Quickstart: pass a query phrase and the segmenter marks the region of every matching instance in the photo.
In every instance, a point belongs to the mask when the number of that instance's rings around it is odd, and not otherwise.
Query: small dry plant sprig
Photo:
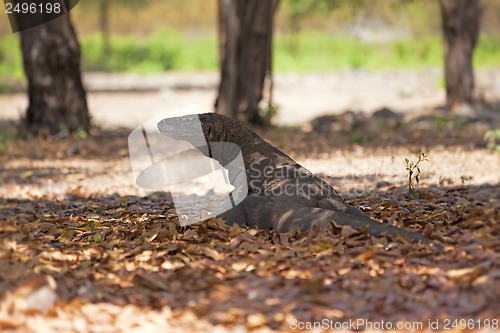
[[[408,189],[408,194],[410,198],[414,199],[418,198],[418,194],[416,190],[416,186],[419,182],[421,174],[420,166],[419,166],[421,162],[428,160],[426,154],[420,150],[418,150],[417,155],[417,161],[415,162],[410,161],[408,158],[405,158],[406,169],[408,173],[408,179],[407,183]]]

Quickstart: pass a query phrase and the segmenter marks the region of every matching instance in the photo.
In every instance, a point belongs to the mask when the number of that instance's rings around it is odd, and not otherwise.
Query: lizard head
[[[228,124],[234,122],[234,120],[225,116],[213,113],[206,113],[202,114],[195,114],[177,117],[168,118],[161,120],[158,124],[158,128],[161,133],[166,136],[173,139],[187,141],[193,143],[198,141],[201,135],[205,138],[206,142],[221,142],[225,141],[226,137],[225,133],[229,130]]]
[[[197,114],[196,114],[177,117],[166,118],[160,121],[157,126],[160,132],[164,135],[172,139],[179,140],[187,141],[191,143],[197,142],[204,137],[201,126],[200,120]]]
[[[214,113],[205,113],[201,114],[195,114],[178,117],[167,118],[162,120],[158,123],[158,128],[161,134],[173,139],[187,141],[191,143],[194,147],[199,147],[201,142],[205,145],[212,142],[230,142],[241,146],[246,142],[250,141],[255,139],[256,134],[251,131],[238,121],[232,118],[222,115]]]

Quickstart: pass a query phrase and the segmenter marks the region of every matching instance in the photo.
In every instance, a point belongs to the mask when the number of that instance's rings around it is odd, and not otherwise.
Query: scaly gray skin
[[[273,229],[279,232],[287,232],[295,229],[308,230],[314,225],[329,226],[332,221],[337,225],[359,228],[367,227],[367,232],[376,236],[386,235],[391,236],[402,235],[412,240],[428,242],[428,239],[421,235],[373,220],[359,210],[345,203],[335,189],[303,167],[287,155],[261,138],[255,133],[236,120],[214,113],[163,119],[158,125],[160,132],[170,138],[190,142],[207,156],[214,158],[224,166],[236,156],[237,151],[213,152],[206,145],[199,148],[199,127],[193,126],[199,119],[207,143],[220,142],[230,142],[240,147],[246,169],[248,186],[248,196],[237,206],[222,215],[228,224],[236,223],[241,226],[258,227],[262,229]],[[229,171],[229,179],[235,178],[230,168]]]

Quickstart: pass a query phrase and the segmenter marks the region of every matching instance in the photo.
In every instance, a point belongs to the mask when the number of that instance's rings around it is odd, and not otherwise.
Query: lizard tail
[[[342,210],[338,211],[328,210],[316,207],[300,206],[295,206],[291,207],[285,203],[281,204],[278,201],[275,206],[275,220],[273,221],[274,229],[278,232],[288,232],[295,229],[308,230],[316,225],[321,227],[328,226],[333,222],[336,226],[350,226],[356,229],[367,228],[367,232],[371,235],[376,236],[388,236],[393,237],[402,236],[412,241],[428,243],[429,239],[422,235],[374,220],[356,208],[349,206],[346,203]]]

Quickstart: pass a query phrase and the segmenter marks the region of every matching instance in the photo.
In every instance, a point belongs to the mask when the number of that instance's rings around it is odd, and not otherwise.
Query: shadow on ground
[[[500,127],[500,101],[493,101],[486,105],[479,105],[476,109],[463,111],[471,114],[459,115],[450,115],[440,109],[430,110],[421,113],[401,114],[386,108],[382,108],[369,117],[357,112],[349,111],[339,115],[333,115],[316,118],[312,122],[301,127],[272,127],[265,129],[254,128],[259,134],[279,148],[299,156],[311,158],[341,149],[354,149],[358,147],[383,148],[390,147],[408,147],[461,146],[467,149],[486,148],[484,135],[488,130]],[[128,156],[127,140],[131,129],[123,128],[108,130],[96,127],[87,139],[62,133],[59,138],[16,140],[16,123],[11,121],[0,121],[0,160],[25,157],[38,160],[56,158],[64,160],[76,157],[107,160]]]
[[[421,233],[445,245],[445,251],[441,252],[423,245],[410,245],[403,239],[374,238],[346,227],[283,235],[225,225],[218,219],[184,229],[179,228],[170,196],[164,193],[155,193],[147,197],[111,195],[84,195],[76,189],[57,200],[39,198],[19,199],[14,192],[0,201],[0,308],[10,316],[27,310],[20,305],[39,290],[33,279],[51,277],[59,303],[48,304],[57,307],[69,304],[76,307],[89,303],[124,305],[134,304],[144,308],[172,308],[174,315],[187,321],[202,318],[216,324],[265,326],[275,329],[287,329],[290,322],[330,319],[336,321],[362,318],[388,321],[415,320],[427,322],[428,318],[498,318],[500,314],[500,241],[500,184],[460,186],[438,186],[419,189],[419,199],[408,199],[406,189],[389,184],[380,184],[376,191],[359,193],[347,200],[378,220]],[[482,121],[460,122],[456,119],[424,118],[412,123],[386,123],[344,126],[345,119],[323,119],[314,130],[281,128],[259,131],[272,143],[297,156],[320,157],[333,151],[354,149],[358,147],[423,146],[460,146],[465,150],[484,147],[483,134],[493,124]],[[128,130],[96,130],[86,139],[69,136],[65,138],[40,140],[17,140],[11,133],[13,124],[1,123],[0,128],[4,145],[0,154],[0,169],[3,184],[35,185],[49,180],[62,181],[73,171],[61,166],[28,167],[17,162],[42,160],[68,162],[92,160],[112,162],[126,159]],[[330,178],[329,181],[352,183],[365,179],[374,182],[373,175],[360,175],[357,179]],[[347,114],[348,120],[357,116]]]
[[[261,319],[261,324],[274,329],[284,329],[293,321],[318,321],[326,318],[336,321],[363,318],[371,320],[427,322],[428,318],[499,318],[500,293],[499,237],[500,233],[500,184],[486,185],[479,186],[435,187],[419,189],[420,199],[407,199],[404,189],[393,189],[354,199],[350,203],[360,206],[374,218],[422,233],[444,244],[447,251],[441,252],[422,245],[411,245],[400,239],[374,238],[347,228],[315,230],[309,233],[277,234],[226,226],[221,221],[213,220],[184,229],[178,227],[170,196],[159,192],[147,197],[123,196],[89,196],[69,195],[63,200],[32,200],[0,199],[0,244],[1,270],[0,285],[1,303],[10,302],[31,279],[42,276],[52,276],[57,286],[55,293],[64,304],[111,303],[122,306],[132,304],[148,308],[170,307],[179,316],[187,314],[218,324],[233,326],[247,323],[250,315]]]
[[[482,148],[486,147],[484,136],[488,130],[500,128],[500,102],[492,102],[488,104],[480,104],[474,109],[463,110],[461,115],[447,113],[442,108],[438,108],[421,112],[402,114],[386,108],[376,110],[372,115],[367,116],[359,112],[350,111],[337,115],[329,115],[316,118],[310,123],[300,128],[288,127],[279,127],[258,132],[279,147],[287,147],[299,156],[308,157],[330,153],[336,149],[352,149],[356,147],[384,148],[389,147],[431,147],[440,146],[444,147],[461,146],[467,149]]]

